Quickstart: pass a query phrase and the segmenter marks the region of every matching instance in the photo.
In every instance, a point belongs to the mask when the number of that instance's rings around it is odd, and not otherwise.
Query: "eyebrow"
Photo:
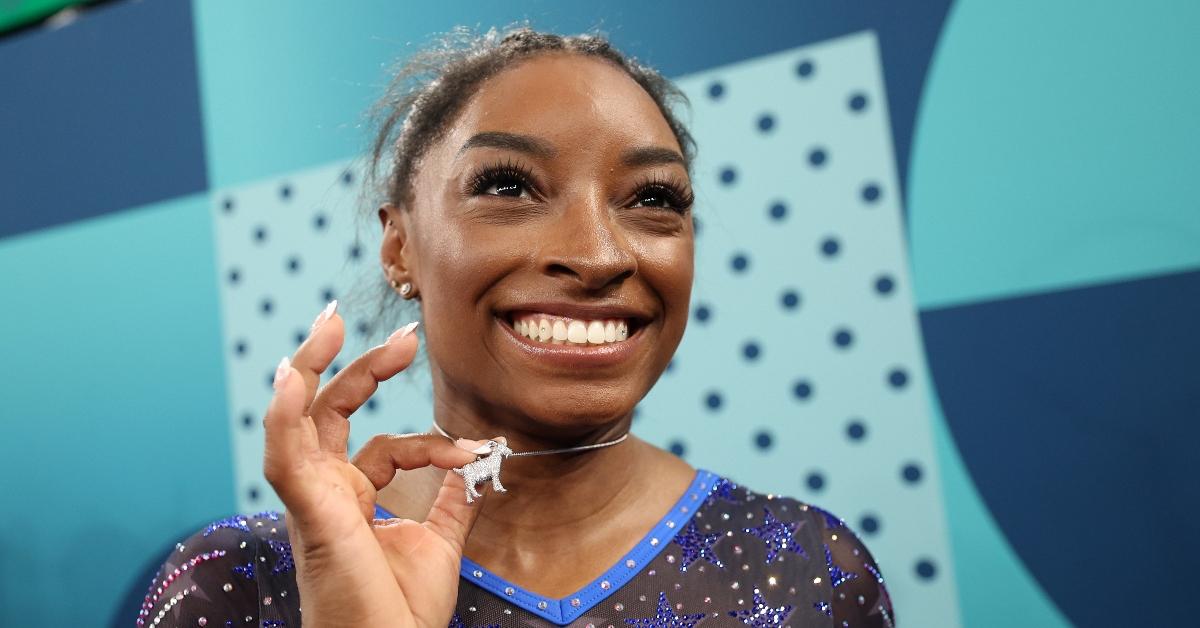
[[[528,154],[543,159],[553,158],[558,152],[549,142],[535,136],[499,131],[488,131],[476,134],[467,140],[458,151],[457,157],[470,149],[484,147],[511,150]],[[621,164],[631,168],[657,165],[676,164],[686,167],[686,161],[678,151],[667,147],[648,146],[629,149],[621,155]]]

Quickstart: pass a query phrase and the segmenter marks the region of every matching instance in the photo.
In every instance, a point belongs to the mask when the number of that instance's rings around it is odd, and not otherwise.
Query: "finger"
[[[304,380],[305,390],[304,413],[308,415],[308,409],[316,396],[320,383],[320,376],[327,369],[342,347],[344,340],[344,320],[336,314],[337,299],[330,302],[317,316],[310,328],[309,336],[300,345],[291,359],[292,367],[298,371]]]
[[[275,391],[263,420],[265,436],[263,467],[264,475],[285,504],[304,507],[296,502],[305,485],[313,479],[315,471],[310,462],[312,455],[319,450],[315,427],[303,412],[304,382],[285,356],[277,368],[274,385]]]
[[[409,470],[432,465],[447,470],[467,464],[475,460],[478,455],[442,436],[429,434],[381,434],[373,437],[357,452],[352,461],[376,488],[380,489],[390,483],[398,469]],[[483,444],[476,441],[465,441],[465,446],[473,449]]]
[[[344,368],[319,390],[308,410],[316,426],[320,448],[324,451],[345,456],[349,431],[349,417],[377,390],[379,383],[388,379],[408,366],[415,356],[418,344],[416,334],[412,333],[416,326],[415,322],[399,329],[390,336],[386,342],[367,351]]]

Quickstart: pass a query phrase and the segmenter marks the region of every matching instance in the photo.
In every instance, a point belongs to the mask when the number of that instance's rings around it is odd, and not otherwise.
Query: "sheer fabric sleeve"
[[[137,628],[196,626],[299,626],[298,601],[294,585],[294,565],[284,523],[277,513],[266,512],[251,516],[236,516],[216,521],[177,544],[152,581],[136,621]]]
[[[831,609],[835,628],[894,628],[896,621],[895,613],[879,566],[859,537],[840,519],[829,513],[818,508],[814,508],[820,516],[822,529],[824,557],[832,590]]]

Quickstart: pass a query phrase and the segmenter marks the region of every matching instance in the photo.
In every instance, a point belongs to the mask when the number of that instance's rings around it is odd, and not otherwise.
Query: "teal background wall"
[[[620,45],[678,79],[692,97],[702,160],[697,175],[702,226],[694,318],[678,360],[639,413],[638,431],[704,467],[832,508],[865,537],[894,589],[901,625],[957,626],[1182,625],[1189,616],[1185,557],[1197,555],[1193,454],[1200,394],[1191,365],[1200,346],[1200,212],[1188,171],[1197,158],[1200,87],[1194,76],[1200,9],[1186,2],[928,2],[912,6],[815,0],[746,11],[732,4],[637,3],[484,3],[414,8],[381,1],[337,8],[305,2],[104,2],[65,27],[25,29],[0,41],[0,274],[3,278],[0,478],[0,625],[129,625],[159,554],[209,519],[275,503],[256,475],[256,421],[268,371],[332,290],[347,291],[365,270],[346,255],[357,236],[349,222],[358,156],[368,139],[360,115],[386,83],[387,65],[453,24],[502,26],[520,18],[565,33],[600,26]],[[424,429],[424,421],[389,415],[397,397],[423,394],[420,376],[382,395],[364,430]],[[692,364],[725,359],[733,379],[716,410],[707,401],[719,382],[697,380]],[[717,343],[726,330],[787,325],[783,345],[751,332]],[[854,64],[827,66],[822,56],[852,43]],[[315,249],[295,277],[282,269],[289,255]],[[882,186],[878,205],[860,196],[865,175]],[[754,308],[720,298],[729,292],[762,299]],[[278,291],[247,294],[268,272]],[[731,271],[736,253],[749,253],[750,273]],[[768,477],[794,456],[804,462],[784,477]],[[809,377],[816,394],[795,395],[797,377]],[[260,223],[272,226],[264,247],[250,236]],[[265,295],[274,299],[274,319],[256,314]],[[905,367],[906,385],[889,388],[890,371]],[[854,332],[848,351],[834,337],[843,326]],[[811,163],[817,144],[828,150],[824,168]],[[745,358],[748,342],[758,342],[760,358]],[[856,410],[854,395],[881,401]],[[815,73],[800,73],[803,59],[816,59]],[[758,403],[737,395],[758,385]],[[800,306],[782,305],[790,288]],[[228,279],[237,267],[242,295]]]

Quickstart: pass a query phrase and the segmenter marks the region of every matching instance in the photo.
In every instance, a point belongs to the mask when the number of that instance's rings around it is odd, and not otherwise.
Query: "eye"
[[[531,173],[518,163],[508,162],[484,167],[471,176],[466,190],[469,195],[499,196],[503,197],[532,199],[532,191],[534,187],[531,183],[532,177]]]
[[[672,181],[652,181],[642,185],[637,192],[634,207],[643,207],[673,210],[678,213],[686,213],[691,207],[694,201],[692,194],[680,183]]]
[[[519,179],[510,176],[503,175],[492,178],[494,182],[480,193],[488,195],[505,196],[518,198],[524,196],[528,196],[524,182]]]

